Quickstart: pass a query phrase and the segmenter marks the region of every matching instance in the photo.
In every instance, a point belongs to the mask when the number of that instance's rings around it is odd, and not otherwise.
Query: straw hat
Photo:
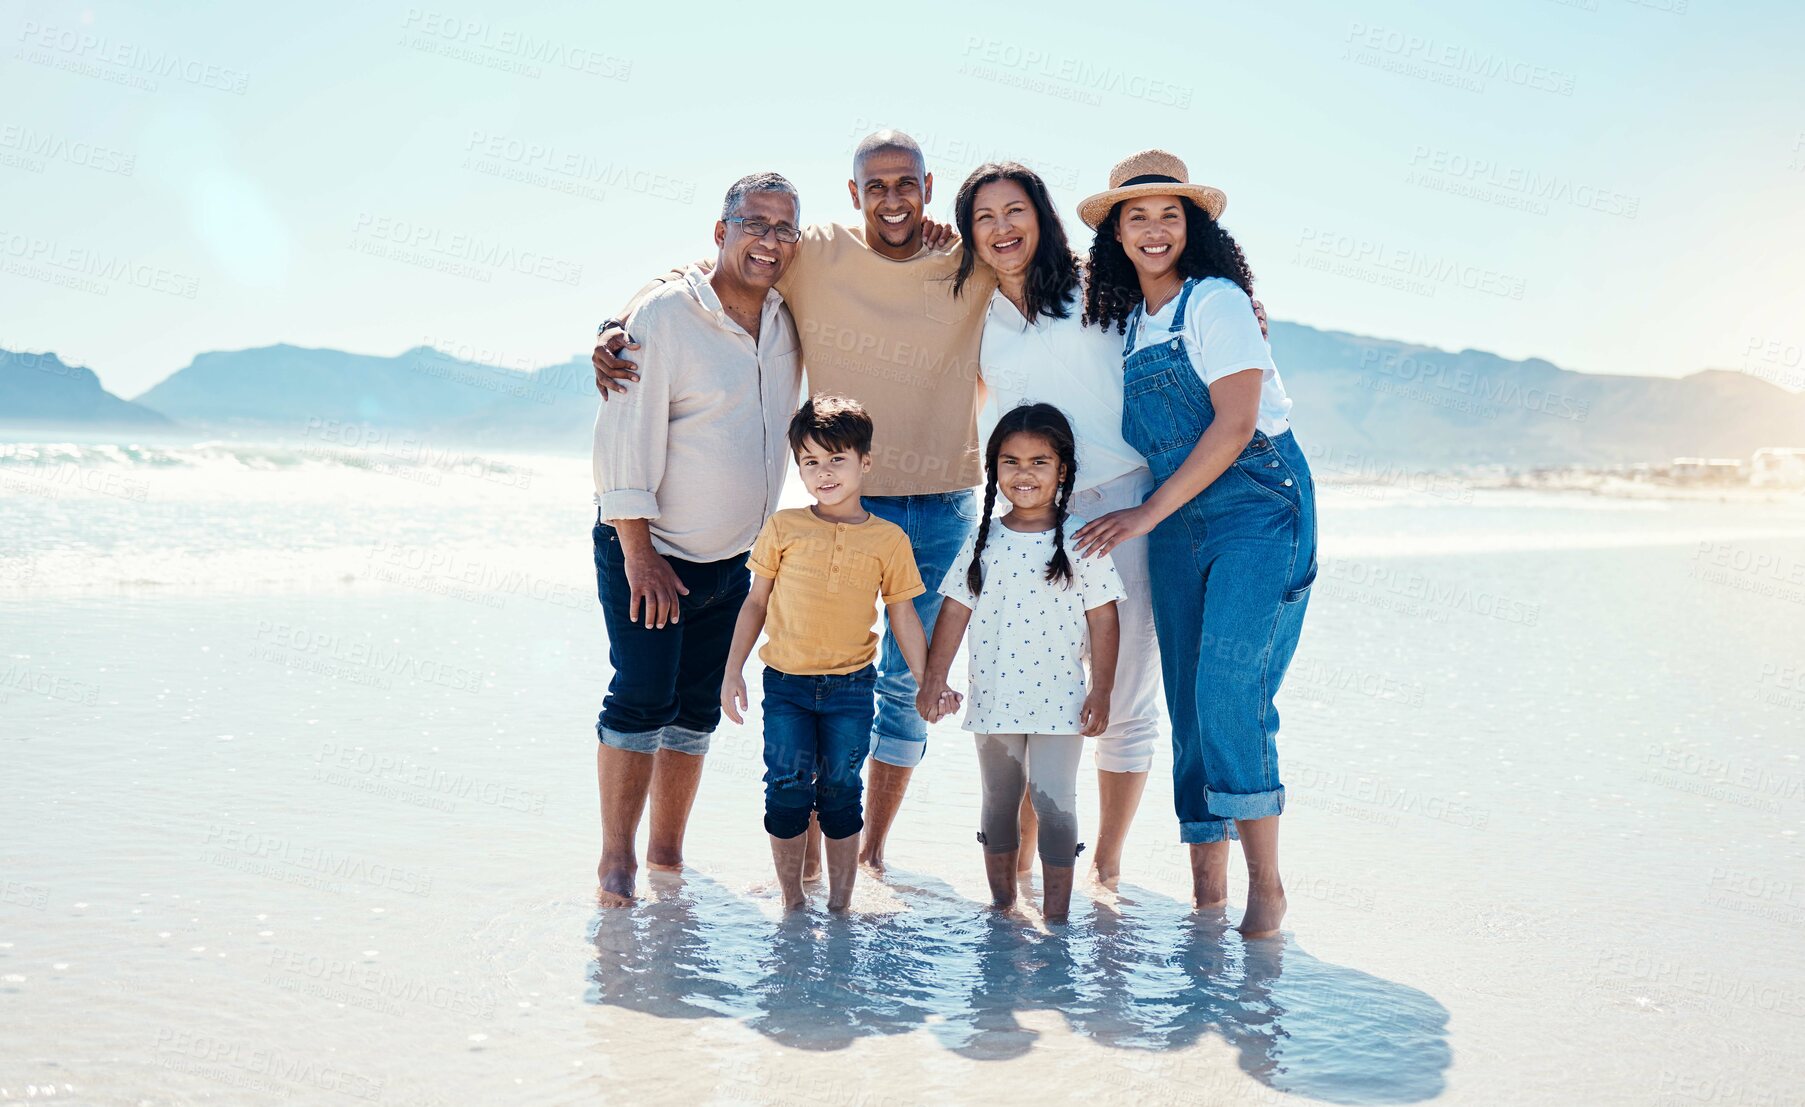
[[[1165,150],[1151,149],[1136,153],[1117,163],[1109,173],[1109,189],[1084,199],[1077,208],[1081,219],[1094,229],[1105,219],[1114,205],[1126,199],[1151,195],[1180,195],[1195,202],[1214,219],[1219,219],[1226,205],[1226,193],[1216,188],[1188,183],[1188,171],[1183,161]]]

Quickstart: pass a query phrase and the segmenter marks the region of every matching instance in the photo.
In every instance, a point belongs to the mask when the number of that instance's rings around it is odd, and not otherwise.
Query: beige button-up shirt
[[[625,392],[598,406],[592,459],[596,502],[604,520],[649,519],[653,546],[662,554],[694,562],[720,561],[749,550],[767,517],[776,509],[788,463],[787,424],[800,401],[801,367],[797,330],[782,297],[775,290],[766,295],[757,342],[724,312],[706,274],[690,267],[681,281],[666,284],[637,307],[633,321],[641,378]]]

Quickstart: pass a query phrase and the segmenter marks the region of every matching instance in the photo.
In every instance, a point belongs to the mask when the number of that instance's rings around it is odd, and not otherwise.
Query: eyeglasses
[[[760,219],[749,219],[742,217],[728,217],[724,222],[741,224],[745,233],[756,239],[761,239],[774,230],[780,242],[792,244],[799,242],[801,235],[800,229],[787,224],[773,224]]]

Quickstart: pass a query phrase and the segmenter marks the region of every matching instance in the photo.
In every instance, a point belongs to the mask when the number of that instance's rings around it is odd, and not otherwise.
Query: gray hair
[[[789,194],[796,202],[799,218],[800,214],[799,195],[794,185],[786,178],[774,172],[762,172],[745,176],[734,182],[725,195],[721,218],[726,219],[734,215],[747,195],[756,192],[775,192]]]

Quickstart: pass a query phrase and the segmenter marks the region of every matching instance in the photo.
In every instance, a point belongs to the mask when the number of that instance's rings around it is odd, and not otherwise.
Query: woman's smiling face
[[[1006,178],[983,184],[973,196],[971,219],[973,245],[980,259],[1000,276],[1015,276],[1027,271],[1038,245],[1039,229],[1037,212],[1026,190],[1017,182]]]
[[[1153,195],[1133,198],[1123,203],[1116,233],[1131,263],[1142,276],[1157,276],[1165,274],[1175,266],[1186,245],[1187,222],[1182,200],[1174,195]]]

